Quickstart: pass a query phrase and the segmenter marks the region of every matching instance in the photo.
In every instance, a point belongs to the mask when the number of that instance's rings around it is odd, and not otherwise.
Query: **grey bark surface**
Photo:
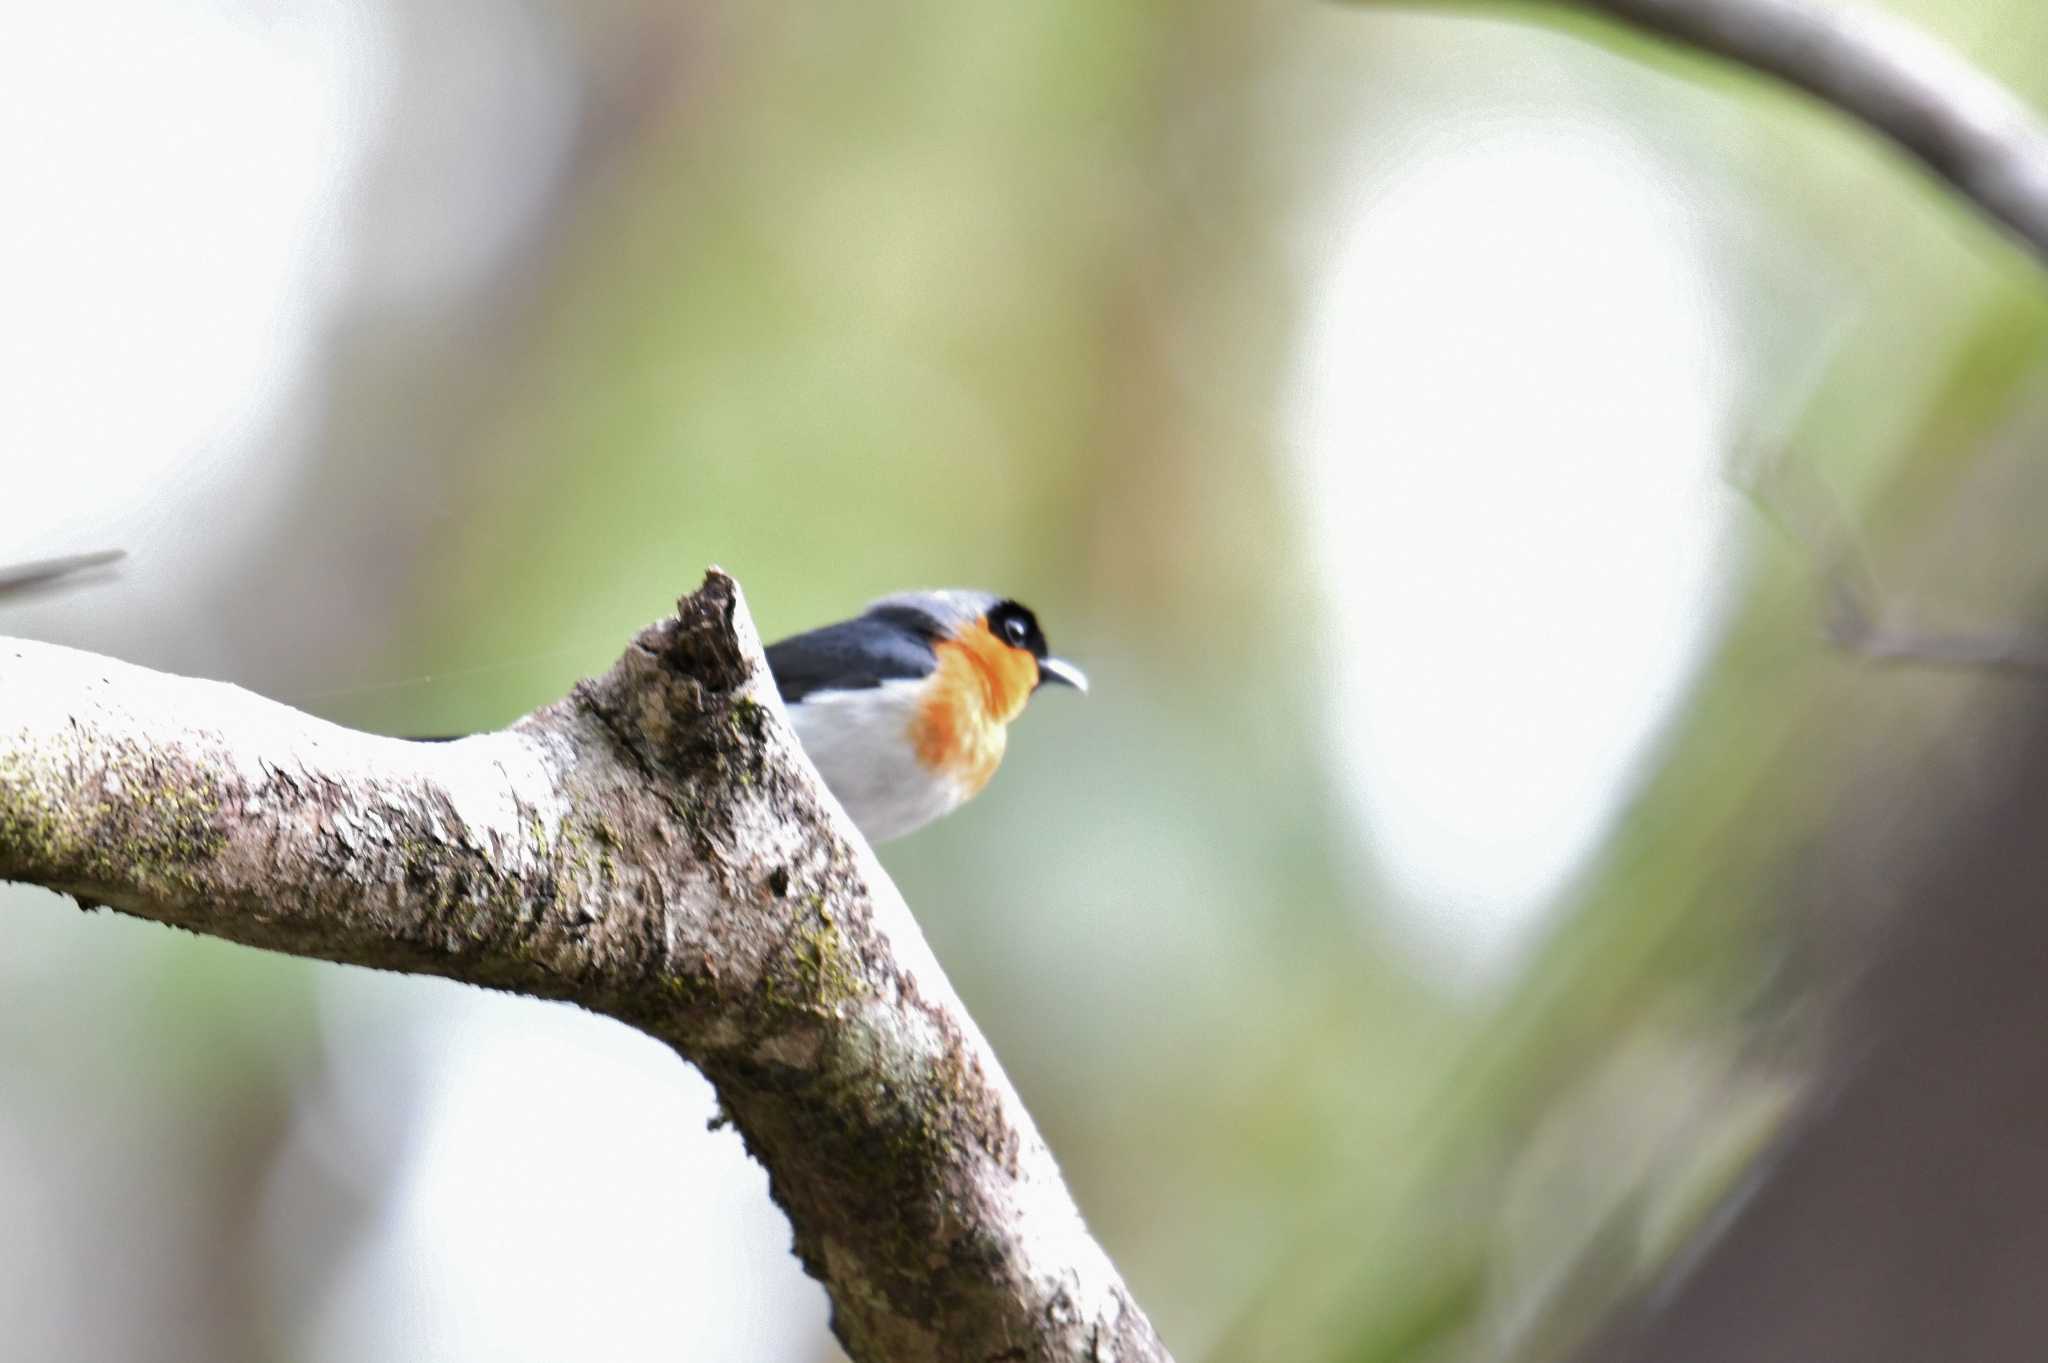
[[[660,1037],[706,1073],[792,1224],[799,1259],[829,1290],[835,1332],[855,1360],[1166,1360],[1167,1352],[1083,1223],[1044,1142],[872,853],[821,786],[788,727],[736,584],[715,569],[673,616],[646,629],[610,671],[505,731],[436,746],[350,732],[224,684],[173,677],[52,645],[0,638],[0,878],[42,885],[124,913],[292,955],[433,975],[584,1005]]]

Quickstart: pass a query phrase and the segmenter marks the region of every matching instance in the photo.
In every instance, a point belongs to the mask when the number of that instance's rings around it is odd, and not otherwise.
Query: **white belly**
[[[871,844],[900,837],[956,809],[970,793],[955,779],[928,770],[917,759],[909,734],[921,681],[888,681],[879,687],[856,690],[815,692],[786,708],[807,754],[835,796]]]

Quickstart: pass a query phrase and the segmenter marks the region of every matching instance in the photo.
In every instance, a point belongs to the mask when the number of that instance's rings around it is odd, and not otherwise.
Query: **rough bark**
[[[0,878],[43,885],[128,914],[290,954],[446,977],[587,1006],[658,1036],[704,1070],[790,1218],[800,1261],[830,1292],[835,1332],[855,1360],[1165,1360],[1161,1342],[1084,1226],[1042,1138],[930,953],[894,886],[817,779],[788,728],[736,584],[715,569],[675,615],[644,630],[610,671],[505,731],[438,746],[349,732],[224,684],[173,677],[47,644],[0,639]]]

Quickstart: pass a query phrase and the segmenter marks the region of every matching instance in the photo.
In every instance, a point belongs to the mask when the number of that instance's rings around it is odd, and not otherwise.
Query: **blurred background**
[[[1988,1209],[2046,1210],[2028,973],[1992,990],[1973,971],[2048,960],[2027,915],[2031,745],[2048,700],[2031,680],[1857,663],[1822,638],[1836,565],[1812,526],[1850,527],[1894,605],[1937,628],[2034,632],[2048,569],[2040,522],[2048,302],[2037,266],[1862,131],[1744,75],[1545,8],[1435,13],[1270,3],[780,6],[543,0],[136,0],[10,7],[0,19],[0,562],[122,546],[118,568],[0,603],[0,629],[243,685],[348,724],[397,734],[494,727],[556,697],[721,563],[773,638],[911,585],[985,585],[1028,601],[1096,689],[1035,704],[983,798],[882,855],[1052,1144],[1094,1229],[1182,1360],[1546,1360],[1587,1350],[1642,1288],[1770,1262],[1773,1290],[1700,1320],[1813,1316],[1830,1267],[1873,1320],[1937,1291],[1982,1318],[2048,1254]],[[0,944],[0,1330],[18,1360],[832,1360],[826,1303],[700,1077],[651,1040],[570,1009],[249,952],[5,886]],[[2020,0],[1890,4],[2044,102],[2048,9]],[[1752,1231],[1778,1192],[1852,1174],[1866,1225],[1788,1213],[1812,1248]],[[1953,1117],[1938,1154],[1859,1150]],[[1809,1132],[1843,1142],[1794,1178]]]

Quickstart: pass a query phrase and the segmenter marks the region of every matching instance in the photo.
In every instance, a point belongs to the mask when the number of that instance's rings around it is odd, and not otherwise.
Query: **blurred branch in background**
[[[1920,29],[1865,4],[1812,0],[1539,0],[1545,4],[1606,15],[1785,81],[1850,115],[1900,146],[2020,238],[2048,264],[2048,130],[2030,108],[2000,83]]]

